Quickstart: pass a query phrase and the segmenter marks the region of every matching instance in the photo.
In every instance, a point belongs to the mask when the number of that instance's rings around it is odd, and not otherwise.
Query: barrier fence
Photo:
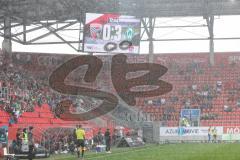
[[[160,143],[175,142],[210,142],[233,141],[240,141],[240,127],[191,127],[160,127],[159,130],[159,141]],[[216,135],[216,139],[215,140],[214,135]]]

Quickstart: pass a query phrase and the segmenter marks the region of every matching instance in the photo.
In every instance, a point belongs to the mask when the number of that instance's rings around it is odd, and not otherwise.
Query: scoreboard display
[[[140,36],[141,20],[133,16],[128,16],[116,14],[104,14],[90,13],[86,13],[86,22],[84,28],[84,52],[97,52],[120,53],[139,53],[140,40]]]

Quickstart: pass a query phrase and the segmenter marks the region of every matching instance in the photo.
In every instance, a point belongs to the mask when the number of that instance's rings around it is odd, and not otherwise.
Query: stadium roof
[[[153,41],[161,41],[192,40],[210,40],[209,47],[212,64],[214,59],[213,55],[214,53],[214,17],[221,15],[240,15],[240,0],[0,0],[0,35],[5,40],[2,46],[7,52],[11,52],[11,41],[26,45],[59,44],[66,44],[78,52],[83,51],[83,30],[85,18],[85,13],[117,13],[136,16],[140,18],[143,26],[141,38],[142,42],[145,34],[149,43],[149,53],[154,53]],[[189,16],[194,17],[198,16],[203,17],[206,21],[206,25],[196,25],[196,27],[207,27],[209,33],[209,37],[199,38],[183,38],[177,39],[173,38],[167,39],[159,39],[154,37],[155,33],[154,28],[156,28],[155,22],[156,18],[177,17],[187,17]],[[61,31],[74,31],[73,35],[78,35],[77,39],[73,39],[62,34]],[[54,36],[58,40],[45,40],[49,35]],[[222,39],[240,39],[240,37],[223,37]],[[191,25],[182,26],[169,26],[172,27],[194,27]],[[44,29],[44,33],[40,32]]]
[[[105,12],[123,13],[129,15],[135,15],[139,17],[150,17],[148,16],[157,17],[186,16],[198,16],[221,15],[240,15],[240,0],[0,0],[0,15],[0,20],[4,20],[1,17],[8,16],[16,17],[16,20],[20,21],[26,18],[28,23],[32,23],[37,21],[46,20],[61,20],[78,19],[82,20],[86,12],[107,13]]]

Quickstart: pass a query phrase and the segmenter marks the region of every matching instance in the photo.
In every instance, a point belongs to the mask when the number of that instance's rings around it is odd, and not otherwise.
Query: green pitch
[[[230,144],[175,144],[159,145],[155,145],[147,146],[139,148],[127,148],[113,149],[111,154],[101,153],[95,154],[97,153],[89,152],[86,153],[85,160],[240,160],[240,144],[236,143]],[[76,156],[70,155],[56,155],[44,160],[73,160],[77,159]]]

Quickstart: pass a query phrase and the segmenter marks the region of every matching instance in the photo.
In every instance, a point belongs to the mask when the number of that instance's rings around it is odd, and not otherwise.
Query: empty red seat
[[[46,112],[42,112],[40,113],[39,113],[41,118],[54,118],[54,115],[52,113]]]
[[[25,112],[20,116],[25,117],[34,118],[38,118],[39,117],[39,113],[37,112]]]

